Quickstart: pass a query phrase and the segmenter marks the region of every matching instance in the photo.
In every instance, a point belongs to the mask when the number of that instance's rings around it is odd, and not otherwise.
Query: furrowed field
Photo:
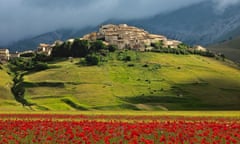
[[[53,114],[47,113],[36,113],[32,114],[22,113],[0,114],[0,143],[34,143],[38,144],[45,143],[63,143],[61,144],[70,143],[109,143],[113,144],[126,143],[136,144],[138,143],[153,144],[170,143],[168,144],[181,143],[210,143],[214,143],[218,144],[223,143],[235,144],[240,143],[240,117],[239,112],[182,112],[176,112],[148,113],[138,112],[134,114],[130,112],[121,114],[105,113],[106,114],[85,112],[81,114],[74,113],[72,114],[57,113]],[[201,114],[204,116],[195,116]]]

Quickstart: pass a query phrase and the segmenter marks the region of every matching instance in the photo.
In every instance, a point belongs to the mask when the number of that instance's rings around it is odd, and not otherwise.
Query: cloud
[[[209,0],[0,0],[0,45],[4,45],[9,43],[15,41],[28,37],[33,36],[51,31],[62,28],[82,28],[86,26],[93,25],[97,25],[107,20],[112,18],[119,19],[133,19],[142,18],[155,15],[155,14],[168,12],[193,4]],[[220,9],[226,8],[228,6],[234,4],[240,0],[213,0],[215,4]]]
[[[229,7],[230,6],[240,3],[240,0],[213,0],[214,5],[215,4],[214,8],[215,7],[216,12],[221,13],[225,11],[225,9]]]

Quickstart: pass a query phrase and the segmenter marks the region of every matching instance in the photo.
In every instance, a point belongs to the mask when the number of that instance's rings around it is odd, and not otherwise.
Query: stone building
[[[178,48],[178,45],[182,43],[181,41],[173,40],[167,39],[169,40],[167,40],[163,42],[164,46],[164,47],[173,48]]]
[[[51,45],[43,43],[40,43],[37,49],[37,53],[43,53],[47,55],[51,55],[52,47]]]
[[[57,45],[61,45],[63,42],[64,41],[57,40],[52,44],[40,43],[38,47],[37,48],[37,53],[42,53],[47,55],[50,56],[52,51],[53,47]],[[69,41],[74,41],[74,39],[70,39]]]
[[[5,48],[6,49],[0,49],[0,61],[8,61],[10,58],[10,54],[9,50]]]

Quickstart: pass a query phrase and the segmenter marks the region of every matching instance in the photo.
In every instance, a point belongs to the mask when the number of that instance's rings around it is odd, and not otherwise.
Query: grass
[[[0,111],[5,111],[14,110],[12,111],[19,110],[24,110],[24,108],[17,102],[16,102],[14,97],[11,92],[11,88],[13,83],[12,81],[12,77],[7,73],[7,69],[6,69],[5,65],[0,65],[1,69],[0,67]]]
[[[132,110],[124,111],[98,111],[94,110],[96,111],[80,111],[82,112],[76,111],[67,112],[65,111],[11,111],[7,112],[1,111],[0,114],[54,114],[59,114],[78,115],[80,114],[85,115],[110,115],[108,116],[115,115],[134,116],[175,116],[194,117],[227,117],[240,118],[240,111],[130,111]]]
[[[0,70],[0,93],[1,91],[0,95],[0,99],[9,99],[7,100],[11,99],[13,100],[14,98],[12,94],[11,94],[12,78],[6,71],[6,70],[3,65],[0,65],[3,68],[1,69]]]
[[[24,78],[26,89],[25,98],[30,101],[39,105],[33,108],[39,110],[45,109],[50,110],[76,110],[80,109],[97,110],[171,110],[240,110],[240,73],[239,69],[234,68],[226,63],[210,58],[194,55],[179,55],[152,53],[138,53],[130,51],[126,54],[131,56],[132,61],[128,62],[118,61],[116,53],[109,55],[109,61],[98,66],[79,66],[79,59],[74,59],[74,63],[68,60],[64,60],[49,64],[51,68],[47,70],[26,75]]]

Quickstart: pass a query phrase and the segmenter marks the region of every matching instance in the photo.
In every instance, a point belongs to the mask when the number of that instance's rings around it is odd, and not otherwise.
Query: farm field
[[[236,144],[240,142],[240,114],[238,111],[218,112],[209,111],[209,112],[161,112],[139,112],[135,113],[130,111],[117,114],[113,112],[98,112],[86,112],[80,113],[76,112],[72,113],[56,112],[47,112],[43,113],[39,112],[31,113],[19,113],[21,112],[3,113],[0,114],[0,143],[30,143],[34,144],[57,143],[86,143],[90,144],[95,143],[109,144],[130,143],[135,144],[140,143],[147,144],[184,143],[188,144],[195,143],[229,143]]]

